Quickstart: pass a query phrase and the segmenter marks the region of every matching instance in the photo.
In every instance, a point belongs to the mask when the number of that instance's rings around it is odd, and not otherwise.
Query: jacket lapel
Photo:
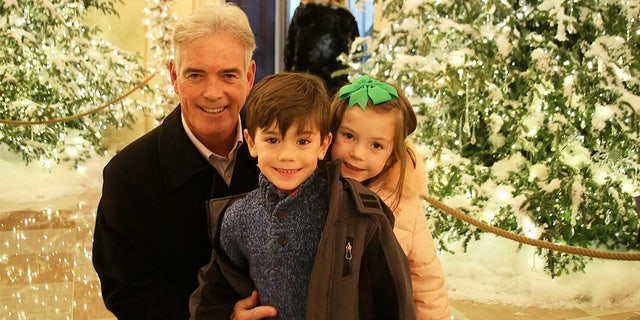
[[[176,189],[188,181],[195,175],[204,170],[211,170],[211,166],[201,155],[197,149],[189,139],[182,125],[181,116],[181,108],[179,104],[165,119],[161,125],[160,129],[158,151],[159,149],[159,160],[163,174],[163,179],[167,189],[171,191]]]

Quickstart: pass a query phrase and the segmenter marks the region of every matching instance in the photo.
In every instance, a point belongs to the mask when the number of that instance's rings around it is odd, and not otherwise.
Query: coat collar
[[[211,172],[216,171],[202,155],[188,137],[181,121],[181,107],[179,104],[164,120],[159,128],[159,140],[158,151],[160,159],[159,160],[164,175],[163,179],[165,184],[169,190],[174,190],[186,183],[194,176],[206,171]],[[250,172],[257,177],[259,171],[256,165],[256,160],[250,156],[246,143],[243,143],[237,151],[236,162],[232,184],[236,175],[247,174]],[[244,119],[241,112],[241,121]]]
[[[174,190],[188,181],[195,175],[203,171],[212,169],[211,165],[208,163],[189,139],[182,125],[181,118],[181,108],[179,104],[164,120],[159,129],[159,159],[164,175],[164,182],[169,190]]]

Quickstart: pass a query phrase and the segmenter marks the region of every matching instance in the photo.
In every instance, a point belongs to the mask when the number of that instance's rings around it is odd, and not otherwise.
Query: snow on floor
[[[479,241],[471,242],[466,253],[457,245],[450,246],[456,254],[441,253],[440,257],[449,291],[450,298],[458,300],[470,300],[482,303],[500,303],[518,306],[532,306],[548,308],[586,308],[637,307],[640,303],[640,261],[623,261],[596,259],[587,262],[585,272],[575,272],[562,275],[554,279],[544,271],[544,260],[535,254],[535,247],[524,245],[519,250],[516,242],[490,234],[484,234]]]
[[[484,303],[498,303],[519,306],[533,306],[555,308],[590,308],[631,307],[640,306],[640,261],[619,261],[595,259],[587,263],[586,273],[573,273],[553,279],[544,272],[544,263],[542,259],[534,255],[535,248],[525,245],[519,251],[515,242],[485,233],[481,240],[470,243],[468,252],[462,252],[457,243],[449,246],[456,254],[441,253],[440,257],[451,299],[468,300]],[[0,204],[7,203],[19,204],[24,203],[44,202],[86,192],[99,192],[102,181],[102,168],[108,161],[107,157],[90,159],[78,169],[62,164],[46,170],[41,164],[33,163],[27,165],[17,156],[2,150],[0,154],[0,172],[2,172],[0,184]]]

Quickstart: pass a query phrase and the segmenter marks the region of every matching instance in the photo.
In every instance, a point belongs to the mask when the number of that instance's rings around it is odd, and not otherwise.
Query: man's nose
[[[223,92],[221,83],[217,78],[213,77],[209,77],[206,82],[205,86],[204,93],[205,98],[213,100],[215,100],[221,97]]]

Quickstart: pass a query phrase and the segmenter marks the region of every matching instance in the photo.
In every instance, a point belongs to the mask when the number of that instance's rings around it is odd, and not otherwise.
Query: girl
[[[340,89],[339,93],[335,95],[331,108],[331,130],[335,137],[330,152],[332,159],[342,159],[343,163],[341,173],[344,177],[352,178],[362,183],[378,194],[394,212],[395,218],[394,233],[409,261],[413,286],[413,295],[417,319],[450,319],[449,301],[440,262],[436,254],[434,242],[426,222],[420,196],[427,194],[426,179],[422,160],[416,153],[413,146],[407,138],[416,128],[417,124],[416,116],[411,105],[401,89],[396,86],[372,79],[365,75]]]

